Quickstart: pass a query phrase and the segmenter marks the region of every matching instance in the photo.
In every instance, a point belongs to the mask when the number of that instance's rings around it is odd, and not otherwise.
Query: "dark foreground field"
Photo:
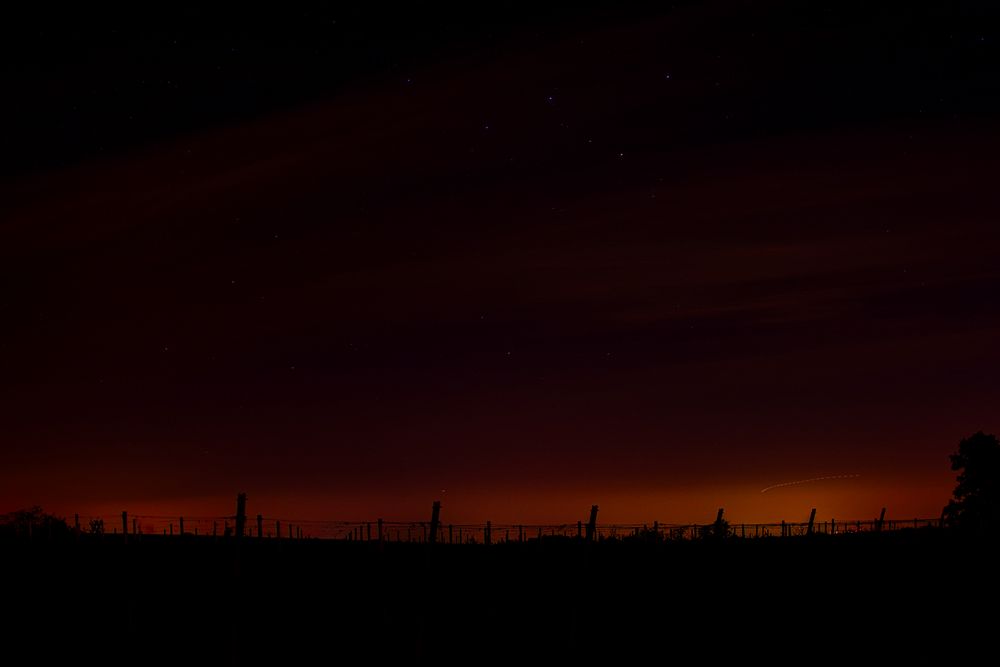
[[[3,541],[0,559],[5,572],[3,651],[26,660],[4,660],[5,664],[51,664],[70,654],[81,664],[350,664],[405,660],[409,662],[606,662],[612,664],[634,657],[654,664],[714,664],[722,659],[753,656],[767,662],[812,664],[843,655],[859,660],[885,655],[892,663],[910,656],[922,664],[965,662],[974,645],[989,646],[997,629],[997,550],[993,545],[958,539],[940,530],[872,534],[650,544],[611,541],[588,545],[570,539],[482,546],[367,543],[146,537],[124,544],[119,536],[61,541]]]

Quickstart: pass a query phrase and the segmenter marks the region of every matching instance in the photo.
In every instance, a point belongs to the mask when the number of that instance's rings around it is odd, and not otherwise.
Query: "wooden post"
[[[524,536],[523,525],[519,525],[518,528],[518,539],[519,543],[524,541]]]
[[[379,518],[377,521],[377,532],[378,542],[381,543],[383,542],[383,519]]]
[[[492,530],[491,521],[487,519],[484,535],[484,542],[487,546],[492,544]]]
[[[217,537],[217,521],[213,521],[213,529],[212,534],[213,538]]]
[[[808,523],[807,530],[807,535],[811,536],[813,534],[816,511],[814,507],[811,511]]]
[[[184,534],[184,521],[183,516],[179,517],[179,533],[182,537]]]
[[[725,525],[723,522],[724,508],[719,508],[716,519],[712,527],[712,535],[715,537],[725,537]]]
[[[439,522],[439,518],[441,505],[440,501],[434,501],[432,505],[432,515],[430,525],[429,543],[433,545],[436,541]]]
[[[263,519],[262,514],[259,513],[256,517],[257,527],[257,536],[259,539],[263,537]]]
[[[366,541],[371,541],[372,537],[372,530],[371,522],[366,522]]]
[[[122,513],[123,539],[127,542],[128,526],[128,516],[127,511],[122,511]]]
[[[280,520],[276,520],[275,525],[275,538],[280,540],[281,536],[281,525]]]
[[[836,524],[835,519],[831,519],[830,524],[830,534],[836,534]]]
[[[741,524],[741,538],[744,539],[746,538],[745,525],[746,524]]]
[[[577,525],[577,538],[580,539],[582,538],[582,521],[578,520]]]
[[[596,536],[596,523],[598,511],[598,505],[592,505],[587,526],[586,537],[586,542],[593,542]]]
[[[133,536],[138,534],[137,519],[133,517],[132,522],[132,532]]]
[[[876,525],[876,531],[880,532],[882,531],[886,509],[887,508],[883,507]]]
[[[654,540],[659,543],[660,538],[660,534],[658,521],[654,521],[653,526]]]
[[[448,528],[448,542],[449,544],[453,544],[454,540],[453,539],[453,525],[449,523]]]
[[[786,537],[786,524],[785,520],[781,520],[781,537]]]
[[[294,539],[293,526],[290,522],[288,528],[288,534],[289,540],[290,540]]]
[[[235,535],[238,539],[243,538],[245,533],[246,513],[246,493],[240,492],[237,497],[237,506],[235,522]]]

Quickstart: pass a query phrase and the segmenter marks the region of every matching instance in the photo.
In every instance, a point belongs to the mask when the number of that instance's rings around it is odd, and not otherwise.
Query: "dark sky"
[[[821,517],[867,518],[887,504],[891,516],[938,516],[953,483],[947,457],[965,434],[997,428],[1000,314],[998,159],[1000,12],[985,2],[704,2],[649,7],[529,10],[527,5],[501,5],[489,14],[327,8],[283,15],[144,9],[142,14],[22,14],[6,24],[0,220],[0,439],[0,509],[39,503],[65,513],[117,511],[226,513],[237,489],[249,492],[253,512],[317,518],[419,518],[437,497],[453,521],[576,521],[596,502],[608,521],[709,521],[720,505],[737,521],[801,519],[815,506]],[[858,475],[761,492],[769,485],[831,475]]]

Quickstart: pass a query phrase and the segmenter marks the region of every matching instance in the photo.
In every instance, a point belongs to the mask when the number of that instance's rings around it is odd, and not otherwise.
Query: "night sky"
[[[488,13],[329,7],[281,14],[196,10],[21,10],[4,21],[0,212],[0,511],[37,504],[58,512],[230,513],[236,491],[248,492],[251,513],[329,519],[419,519],[441,498],[446,521],[577,521],[597,502],[606,521],[710,521],[722,505],[732,521],[827,518],[938,516],[954,485],[947,454],[970,432],[999,429],[1000,156],[1000,11],[987,2],[704,2],[582,9],[500,4]],[[774,484],[833,475],[847,477],[759,491]]]

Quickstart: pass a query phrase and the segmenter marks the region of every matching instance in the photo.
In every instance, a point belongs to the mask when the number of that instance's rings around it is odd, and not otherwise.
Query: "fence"
[[[431,521],[370,521],[310,520],[257,515],[247,517],[241,535],[248,539],[318,539],[360,542],[435,542],[445,544],[486,544],[533,541],[543,538],[588,538],[588,521],[556,524],[455,524]],[[593,524],[593,540],[689,540],[710,537],[749,539],[802,536],[813,534],[835,535],[941,527],[941,519],[884,519],[841,520],[764,523],[724,523],[721,512],[715,523],[702,524],[637,523],[623,524]],[[124,513],[116,517],[75,515],[70,526],[80,533],[204,537],[237,537],[239,516],[209,516],[132,515]]]

